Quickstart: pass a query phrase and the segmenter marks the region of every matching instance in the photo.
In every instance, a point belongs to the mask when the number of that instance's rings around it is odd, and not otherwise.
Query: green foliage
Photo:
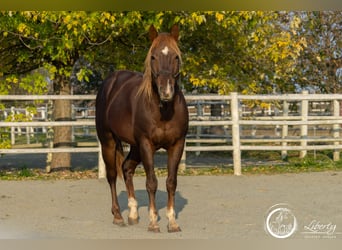
[[[188,76],[189,81],[196,87],[203,87],[203,92],[211,92],[223,94],[227,94],[234,90],[245,94],[266,93],[272,93],[275,85],[283,92],[289,91],[293,91],[293,85],[287,84],[291,79],[297,58],[306,45],[305,39],[294,36],[297,26],[290,22],[283,22],[280,15],[275,12],[207,12],[205,17],[206,22],[200,26],[184,40],[190,40],[196,37],[185,51],[189,51],[194,50],[194,53],[188,53],[186,57],[186,71],[191,72]],[[286,30],[281,26],[287,26],[293,27]],[[205,49],[200,45],[205,45]]]
[[[10,133],[9,128],[0,128],[0,148],[6,149],[11,148],[11,144]]]
[[[303,36],[307,40],[308,46],[298,59],[295,79],[302,88],[306,88],[310,85],[310,88],[323,93],[341,93],[342,79],[342,33],[341,31],[342,15],[341,11],[323,11],[319,12],[295,12],[296,15],[300,16],[302,21],[299,25],[298,32],[298,36]]]
[[[24,167],[21,168],[17,175],[19,177],[17,178],[27,177],[31,177],[35,175],[32,170],[31,170],[24,166]]]
[[[78,89],[84,92],[97,88],[99,79],[104,78],[108,72],[116,69],[143,70],[143,62],[150,45],[147,33],[151,24],[161,31],[168,31],[172,24],[176,23],[180,25],[180,46],[183,53],[182,82],[187,92],[227,94],[236,91],[246,94],[263,94],[276,92],[287,93],[297,91],[297,84],[302,87],[313,86],[324,92],[339,92],[342,73],[338,76],[338,69],[342,72],[341,59],[341,12],[284,12],[262,11],[94,11],[0,11],[0,94],[24,93],[33,94],[47,93],[48,85],[52,80],[55,87],[65,84],[59,79],[68,79],[78,83],[90,82],[86,87]],[[10,117],[16,120],[25,120],[25,117]],[[261,103],[251,103],[251,105],[270,105]]]
[[[315,55],[313,48],[319,44],[316,37],[321,37],[319,32],[324,30],[322,23],[331,21],[331,27],[338,29],[338,22],[341,16],[340,12],[326,13],[322,14],[301,12],[239,11],[199,11],[195,12],[183,11],[127,11],[123,12],[49,11],[25,11],[23,12],[0,12],[0,33],[3,38],[0,45],[0,56],[5,59],[0,64],[0,76],[4,75],[8,82],[15,84],[20,79],[18,76],[33,69],[43,67],[49,74],[49,79],[55,79],[55,75],[71,76],[76,62],[81,59],[89,63],[77,69],[76,75],[79,82],[90,80],[91,70],[98,70],[104,78],[110,69],[128,69],[142,71],[144,59],[150,44],[147,34],[148,28],[152,24],[162,31],[167,31],[174,22],[181,26],[180,46],[183,53],[182,79],[187,91],[227,94],[232,91],[238,91],[247,94],[281,92],[295,92],[294,80],[304,84],[306,80],[312,82],[298,67],[298,62],[304,62],[304,54],[306,64],[313,59],[326,63],[333,51],[320,49],[321,53]],[[12,85],[0,84],[0,93],[8,93]],[[31,91],[39,89],[39,87],[25,87]],[[27,86],[30,79],[22,84]],[[336,42],[334,46],[338,48],[340,44]],[[339,34],[335,32],[337,39]]]

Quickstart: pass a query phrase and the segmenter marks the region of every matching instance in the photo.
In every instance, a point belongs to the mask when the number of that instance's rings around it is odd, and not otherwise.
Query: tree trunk
[[[55,126],[54,129],[54,135],[53,144],[54,148],[67,147],[71,147],[72,140],[71,139],[72,134],[72,130],[71,126]],[[55,121],[71,121],[71,100],[54,100],[54,109],[53,116]],[[51,161],[51,171],[66,170],[70,170],[71,164],[71,153],[53,153]],[[64,76],[57,76],[55,80],[54,87],[54,93],[61,95],[71,95],[71,85],[69,80]]]

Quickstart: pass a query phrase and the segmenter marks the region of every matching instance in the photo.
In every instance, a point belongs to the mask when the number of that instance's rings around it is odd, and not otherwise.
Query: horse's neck
[[[175,97],[172,101],[167,102],[163,102],[159,101],[159,111],[161,116],[161,120],[166,121],[171,120],[172,116],[173,117],[175,109],[174,104],[176,96]]]

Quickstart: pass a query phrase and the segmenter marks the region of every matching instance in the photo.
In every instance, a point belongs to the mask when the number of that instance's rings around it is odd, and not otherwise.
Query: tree
[[[0,52],[3,59],[0,63],[0,91],[5,94],[15,84],[25,78],[26,73],[38,68],[43,68],[49,73],[49,79],[53,81],[54,94],[71,94],[71,76],[76,75],[78,81],[89,81],[90,77],[95,69],[105,72],[104,68],[115,64],[115,69],[128,68],[142,70],[143,60],[148,49],[147,36],[145,39],[145,33],[148,28],[146,21],[150,24],[155,21],[155,12],[146,12],[143,20],[141,12],[92,12],[78,11],[72,12],[34,11],[14,12],[0,12]],[[57,100],[54,104],[54,120],[71,120],[71,114],[70,101],[64,100]],[[71,127],[54,127],[54,146],[69,146],[71,141]],[[51,168],[70,168],[70,153],[57,153],[53,155]],[[81,65],[75,73],[76,62],[89,62]],[[27,86],[33,86],[32,82]]]
[[[313,29],[320,23],[314,12],[308,13],[306,18],[302,13],[291,12],[233,11],[199,11],[195,12],[183,11],[137,11],[115,12],[94,12],[76,11],[70,12],[36,11],[14,12],[0,12],[0,78],[0,92],[5,93],[9,91],[10,86],[24,81],[26,73],[38,68],[44,68],[53,82],[55,94],[71,94],[71,80],[76,78],[77,82],[90,83],[87,87],[87,92],[92,86],[96,88],[98,79],[94,85],[89,81],[95,78],[104,78],[109,71],[118,69],[143,70],[143,62],[150,45],[147,34],[148,27],[152,24],[160,31],[168,30],[173,23],[177,23],[181,26],[180,45],[183,55],[182,82],[186,91],[225,94],[236,91],[246,94],[282,92],[296,92],[296,83],[305,84],[305,76],[298,68],[299,62],[308,67],[305,73],[310,73],[308,62],[312,62],[312,53],[308,53],[307,43],[316,41],[306,34],[314,34]],[[70,127],[55,127],[54,146],[70,145]],[[55,119],[70,119],[70,101],[56,101],[54,106],[55,110]],[[53,167],[70,167],[70,156],[64,154],[54,154]],[[340,14],[336,13],[334,20],[329,19],[332,13],[327,13],[324,19],[326,24],[333,20],[338,31],[340,27]],[[336,47],[340,46],[340,39],[335,40]],[[340,33],[334,32],[335,38],[340,38]],[[32,87],[32,82],[26,81],[27,85]],[[321,55],[321,61],[328,61]],[[306,80],[313,81],[306,74]],[[322,47],[328,44],[321,42]]]
[[[339,11],[324,11],[320,12],[295,12],[292,14],[300,17],[302,21],[298,32],[300,36],[306,37],[308,45],[298,60],[298,65],[296,73],[296,80],[299,86],[303,88],[307,87],[323,93],[341,93],[342,75],[342,13]]]
[[[127,68],[142,71],[142,63],[148,50],[149,44],[147,40],[146,29],[151,23],[160,30],[168,30],[173,23],[178,23],[181,27],[180,46],[183,53],[182,81],[188,91],[227,94],[234,90],[245,93],[271,93],[275,90],[281,92],[295,91],[293,84],[288,84],[294,78],[297,59],[306,46],[306,39],[298,34],[300,19],[296,18],[288,18],[288,12],[252,12],[244,11],[240,12],[214,11],[199,12],[178,11],[146,12],[139,12],[139,21],[130,26],[126,33],[122,33],[120,38],[111,43],[105,44],[106,48],[101,55],[103,61],[111,54],[111,61],[115,69]]]
[[[24,75],[34,69],[43,67],[49,72],[50,78],[53,81],[55,94],[71,94],[71,87],[69,79],[72,72],[73,66],[77,60],[82,57],[86,58],[90,60],[94,55],[95,51],[94,47],[110,40],[117,29],[115,19],[115,15],[107,12],[38,12],[26,11],[24,12],[4,12],[0,13],[1,54],[4,59],[1,66],[1,73],[5,84],[1,84],[4,93],[11,85],[7,83],[15,83],[20,75]],[[71,110],[70,101],[64,100],[56,100],[54,106],[54,120],[71,120]],[[71,134],[71,127],[54,127],[54,144],[56,147],[61,146],[70,146]],[[70,153],[59,153],[53,155],[51,168],[64,167],[70,168]],[[87,72],[82,69],[77,74],[79,79],[87,78]]]
[[[186,51],[186,70],[188,79],[195,88],[203,87],[202,91],[226,94],[235,91],[241,92],[246,94],[261,93],[272,93],[276,87],[279,92],[284,92],[293,91],[287,83],[292,77],[294,73],[296,59],[306,46],[305,39],[293,35],[297,27],[294,23],[296,20],[289,21],[282,19],[282,14],[277,12],[243,12],[207,12],[201,15],[203,21],[191,32],[187,32],[183,40],[190,41],[182,51]],[[286,24],[289,28],[287,30],[283,28]]]

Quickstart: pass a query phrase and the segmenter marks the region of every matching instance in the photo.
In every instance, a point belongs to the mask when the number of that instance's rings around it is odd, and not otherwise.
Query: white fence
[[[7,120],[14,114],[23,114],[27,117],[29,117],[34,121],[48,121],[48,105],[43,106],[37,107],[34,114],[26,108],[18,108],[12,105],[10,108],[6,108],[2,110],[3,120]],[[28,126],[24,128],[19,126],[15,127],[11,127],[11,143],[12,145],[16,144],[16,137],[20,136],[25,134],[26,138],[26,144],[31,144],[31,138],[38,134],[37,130],[40,129],[41,133],[47,134],[48,132],[47,127],[43,126],[44,127],[36,127]],[[95,119],[95,107],[79,107],[72,104],[72,120],[80,120],[91,119],[91,120]],[[83,129],[83,135],[89,136],[90,134],[89,130],[89,126],[82,125]],[[73,125],[72,130],[72,138],[74,142],[75,136],[81,134],[75,131],[75,127]]]
[[[303,94],[273,95],[241,95],[234,93],[225,96],[207,95],[186,96],[190,114],[190,129],[187,139],[182,161],[182,167],[185,167],[186,159],[186,152],[195,152],[199,154],[203,151],[231,151],[232,155],[235,175],[241,175],[241,151],[281,151],[281,155],[284,159],[289,151],[300,151],[300,157],[304,157],[308,150],[333,150],[333,159],[338,161],[341,148],[340,125],[342,121],[340,114],[340,103],[342,95],[338,94],[331,94],[327,95],[302,93]],[[29,148],[0,149],[0,154],[50,153],[63,152],[99,152],[99,178],[106,176],[99,145],[94,146],[67,148],[37,148],[33,150]],[[36,127],[72,126],[95,126],[94,118],[70,121],[54,121],[0,122],[0,127],[25,127],[29,128]],[[95,95],[75,95],[71,96],[49,95],[30,96],[9,95],[0,97],[0,101],[55,100],[60,99],[77,100],[95,100]],[[219,110],[213,116],[213,107]],[[292,107],[296,107],[293,113]]]

